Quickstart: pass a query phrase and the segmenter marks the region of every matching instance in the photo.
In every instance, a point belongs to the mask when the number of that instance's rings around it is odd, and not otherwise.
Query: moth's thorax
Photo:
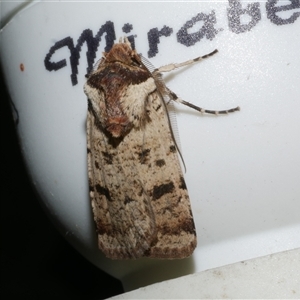
[[[109,117],[106,122],[106,129],[113,137],[117,138],[123,136],[127,131],[130,125],[130,123],[127,116],[123,114],[121,116],[121,114],[113,117]]]
[[[140,126],[143,117],[145,113],[145,102],[150,94],[157,88],[151,73],[142,63],[138,54],[127,44],[115,44],[109,52],[103,54],[103,58],[95,71],[91,73],[87,81],[88,89],[94,89],[94,98],[89,97],[95,111],[97,111],[97,107],[102,108],[98,110],[100,122],[107,132],[116,138],[123,136],[133,127]],[[96,95],[102,95],[101,97]]]

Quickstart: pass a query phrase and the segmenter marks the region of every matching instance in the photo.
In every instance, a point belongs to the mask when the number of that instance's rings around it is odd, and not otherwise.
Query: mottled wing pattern
[[[108,258],[117,259],[137,258],[145,256],[156,258],[183,258],[191,255],[196,245],[196,234],[188,194],[180,166],[176,146],[173,140],[166,110],[159,93],[155,90],[148,98],[145,104],[146,120],[141,127],[134,127],[122,138],[114,139],[104,132],[91,101],[89,103],[89,109],[87,123],[88,147],[88,167],[90,190],[90,195],[98,233],[99,247]],[[104,97],[103,93],[98,97]]]
[[[180,165],[176,146],[173,138],[165,105],[158,92],[149,95],[149,117],[150,121],[146,125],[144,131],[144,151],[149,152],[148,159],[145,155],[145,172],[147,172],[149,180],[144,183],[147,191],[151,198],[151,204],[154,211],[155,219],[157,230],[157,242],[151,246],[150,257],[169,258],[182,258],[190,256],[196,246],[196,233],[187,190]]]
[[[151,246],[152,241],[156,234],[153,212],[148,195],[147,196],[139,179],[136,173],[136,156],[134,152],[134,145],[128,145],[128,141],[124,141],[112,140],[99,126],[99,122],[96,115],[89,109],[87,124],[88,136],[88,170],[90,189],[90,195],[93,211],[98,233],[99,247],[107,256],[113,259],[132,258],[141,257]]]

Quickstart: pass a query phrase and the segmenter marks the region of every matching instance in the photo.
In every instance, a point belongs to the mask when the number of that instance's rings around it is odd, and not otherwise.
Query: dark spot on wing
[[[151,248],[147,249],[144,251],[144,256],[147,257],[151,255]]]
[[[103,187],[98,184],[95,187],[97,192],[101,195],[107,196],[106,197],[108,201],[112,201],[112,200],[110,196],[109,190],[107,188]]]
[[[98,218],[94,221],[96,221],[97,231],[97,232],[99,235],[110,234],[112,233],[112,228],[109,227],[105,221],[106,220],[100,220],[102,219]]]
[[[191,234],[197,235],[196,234],[195,227],[193,219],[192,218],[190,219],[186,219],[181,225],[182,230]]]
[[[174,153],[175,151],[176,153],[176,149],[175,145],[171,145],[170,148],[170,152]]]
[[[158,105],[155,109],[157,112],[161,107],[161,105],[162,104]]]
[[[110,153],[102,151],[102,154],[104,159],[107,164],[112,164],[113,162],[113,155],[110,154]]]
[[[159,231],[163,233],[165,235],[177,235],[179,236],[184,232],[195,235],[196,236],[195,226],[192,217],[190,218],[186,218],[182,220],[175,226],[164,226],[163,228],[159,228]]]
[[[143,193],[143,189],[141,188],[137,194],[138,196],[142,196]]]
[[[179,188],[185,190],[187,189],[185,181],[183,177],[181,175],[180,179],[180,183]]]
[[[170,182],[166,184],[162,184],[158,186],[154,186],[153,190],[152,195],[153,200],[156,200],[160,198],[164,195],[168,193],[169,193],[173,192],[174,188],[174,183],[172,182]]]
[[[92,191],[93,193],[94,189],[93,181],[89,178],[88,181],[89,187],[89,191]]]
[[[165,160],[163,159],[158,159],[160,160],[156,160],[156,163],[155,161],[156,166],[161,167],[165,165],[166,165]]]
[[[124,204],[126,205],[127,204],[134,201],[135,200],[127,196],[125,196]]]
[[[151,149],[146,149],[144,150],[139,153],[138,154],[140,163],[142,164],[146,164],[149,158],[150,150]]]

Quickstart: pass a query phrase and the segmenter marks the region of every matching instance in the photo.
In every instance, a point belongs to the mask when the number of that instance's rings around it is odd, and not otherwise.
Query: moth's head
[[[139,56],[136,51],[131,48],[130,43],[116,43],[118,44],[114,44],[110,51],[107,53],[103,53],[106,62],[110,62],[110,63],[118,61],[127,65],[131,65],[136,66],[136,65],[140,66],[141,65],[141,61]]]

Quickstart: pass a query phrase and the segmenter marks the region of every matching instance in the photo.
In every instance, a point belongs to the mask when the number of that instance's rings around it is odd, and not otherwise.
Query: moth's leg
[[[231,112],[239,111],[240,109],[240,107],[230,108],[232,109],[218,111],[214,110],[210,110],[204,109],[186,101],[180,98],[172,91],[169,88],[165,87],[166,88],[166,92],[169,98],[174,101],[185,105],[202,113],[215,114],[215,115],[233,113]]]
[[[208,57],[212,56],[218,52],[218,50],[217,49],[212,52],[203,56],[192,59],[181,63],[174,63],[159,67],[153,71],[153,75],[157,74],[155,73],[169,72],[174,70],[178,68],[193,64],[197,62],[199,62]]]

